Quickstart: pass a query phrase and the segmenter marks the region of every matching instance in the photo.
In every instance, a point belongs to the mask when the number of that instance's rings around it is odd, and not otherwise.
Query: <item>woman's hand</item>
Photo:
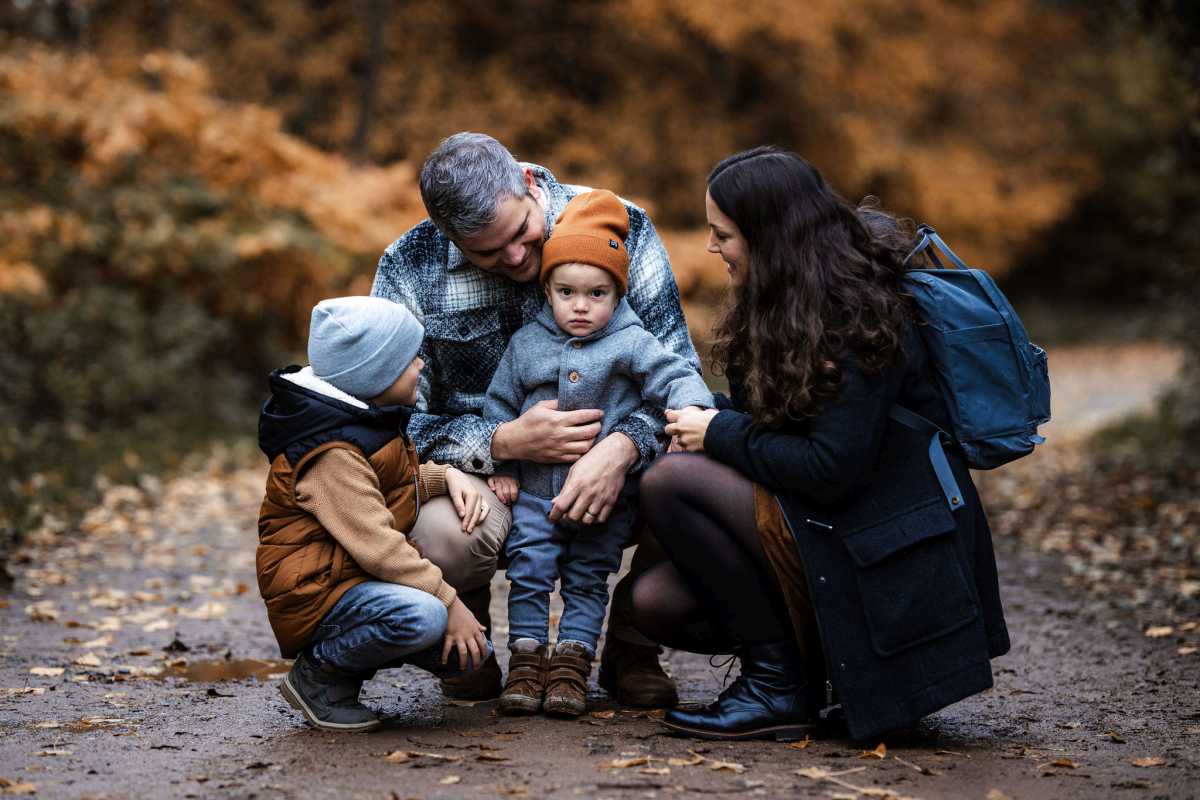
[[[463,472],[453,467],[447,467],[445,479],[449,495],[462,522],[462,530],[466,533],[471,533],[477,525],[485,519],[490,510],[479,491]]]
[[[451,651],[457,648],[458,654],[459,668],[464,671],[477,669],[486,657],[487,651],[487,643],[484,626],[479,623],[469,609],[457,597],[448,608],[448,618],[441,659],[441,664],[446,665]]]
[[[512,505],[517,498],[519,491],[519,483],[516,478],[508,475],[492,475],[487,480],[487,484],[500,501],[508,505]]]
[[[668,422],[664,429],[665,433],[671,436],[679,449],[688,452],[704,453],[704,442],[706,433],[711,420],[718,413],[718,409],[702,409],[692,406],[677,410],[669,409],[665,411]]]

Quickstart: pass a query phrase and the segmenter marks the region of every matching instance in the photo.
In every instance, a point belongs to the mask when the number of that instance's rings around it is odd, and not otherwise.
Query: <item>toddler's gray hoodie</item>
[[[600,408],[604,413],[600,438],[606,436],[612,427],[649,400],[665,408],[677,409],[688,405],[713,408],[713,396],[696,370],[683,358],[664,348],[622,298],[606,326],[584,337],[576,337],[560,329],[547,302],[537,316],[514,334],[489,386],[482,414],[489,421],[506,422],[514,419],[537,402],[557,398],[559,411]],[[522,490],[548,500],[559,494],[571,464],[541,464],[533,462],[509,463],[499,466],[497,473],[517,474]]]

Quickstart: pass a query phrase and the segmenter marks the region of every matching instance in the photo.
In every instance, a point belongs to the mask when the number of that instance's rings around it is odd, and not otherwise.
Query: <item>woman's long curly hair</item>
[[[715,328],[714,364],[741,385],[745,403],[755,422],[773,427],[816,415],[824,404],[837,395],[842,378],[839,362],[851,355],[867,373],[877,373],[899,358],[905,321],[912,319],[912,301],[902,290],[904,234],[894,219],[876,209],[862,209],[868,220],[829,187],[817,169],[793,152],[762,146],[728,157],[715,167],[708,178],[708,192],[718,208],[735,223],[748,244],[749,264],[743,279],[734,289],[731,305]]]

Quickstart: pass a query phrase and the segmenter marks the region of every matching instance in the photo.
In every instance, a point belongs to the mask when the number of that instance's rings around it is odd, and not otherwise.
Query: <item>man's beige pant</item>
[[[487,517],[469,534],[462,530],[461,521],[451,499],[447,496],[436,497],[422,506],[408,539],[423,555],[442,570],[444,580],[461,593],[487,586],[496,572],[498,559],[511,524],[511,511],[505,504],[498,500],[482,479],[468,473],[467,478],[473,482],[490,509]]]

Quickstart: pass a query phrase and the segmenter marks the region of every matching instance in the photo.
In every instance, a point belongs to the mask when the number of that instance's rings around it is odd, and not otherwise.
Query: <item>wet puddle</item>
[[[168,667],[162,673],[162,678],[178,678],[192,682],[205,683],[248,679],[269,680],[281,678],[287,673],[291,666],[291,662],[279,660],[245,659],[233,660],[217,659],[193,661],[186,664]]]

